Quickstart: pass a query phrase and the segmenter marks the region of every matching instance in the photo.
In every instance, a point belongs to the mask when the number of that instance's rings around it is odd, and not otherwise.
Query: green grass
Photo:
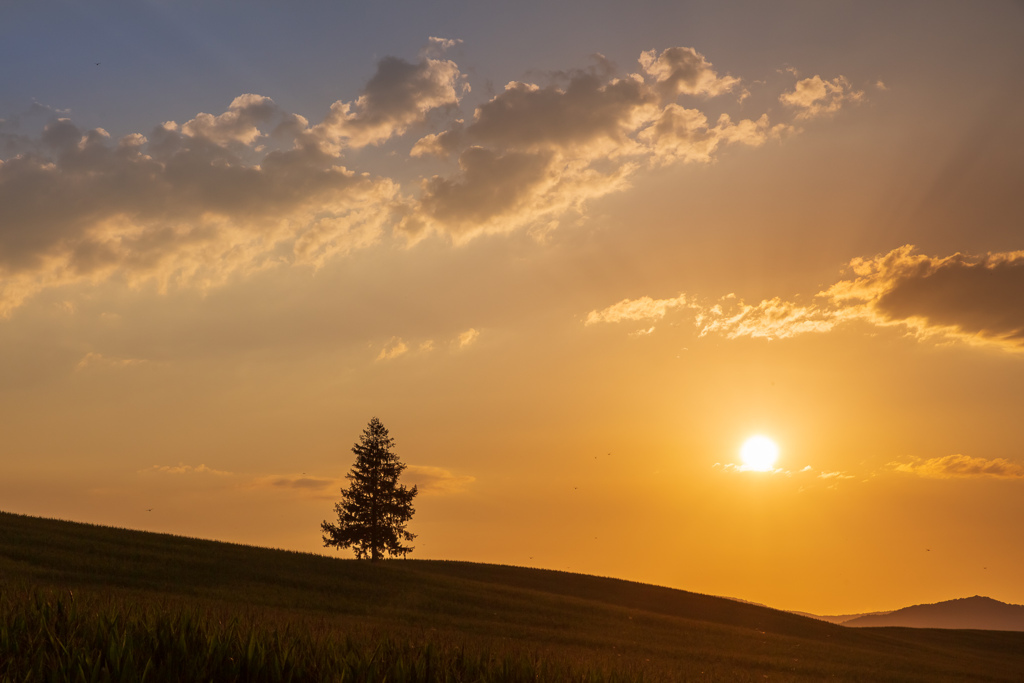
[[[544,570],[454,562],[399,560],[370,563],[0,513],[0,681],[510,681],[861,680],[865,681],[1024,680],[1024,633],[898,629],[849,629],[771,609],[693,593],[611,579]]]

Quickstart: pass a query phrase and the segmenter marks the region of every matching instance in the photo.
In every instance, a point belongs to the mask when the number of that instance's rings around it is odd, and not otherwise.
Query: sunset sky
[[[612,576],[823,614],[864,612],[977,595],[1024,604],[1024,62],[1024,5],[1010,2],[609,2],[212,2],[5,2],[0,10],[0,510],[348,557],[322,548],[320,522],[331,517],[361,429],[376,415],[392,433],[408,484],[417,484],[414,558],[504,563]],[[754,434],[777,443],[779,456],[768,472],[744,466],[739,449]]]

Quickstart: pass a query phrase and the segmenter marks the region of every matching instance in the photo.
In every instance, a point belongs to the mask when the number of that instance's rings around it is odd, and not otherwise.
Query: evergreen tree
[[[351,450],[356,456],[355,464],[346,477],[351,483],[349,487],[341,489],[342,500],[334,506],[339,518],[336,524],[325,521],[321,525],[325,547],[352,548],[359,559],[370,558],[372,562],[380,559],[384,553],[404,556],[414,549],[410,546],[403,546],[401,541],[412,541],[416,536],[405,530],[405,525],[415,512],[411,502],[418,492],[415,485],[410,489],[398,484],[398,478],[406,467],[392,451],[394,442],[381,422],[375,416],[363,431],[359,442]]]

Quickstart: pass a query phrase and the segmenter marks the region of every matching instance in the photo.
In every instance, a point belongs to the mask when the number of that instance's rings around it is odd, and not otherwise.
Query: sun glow
[[[764,436],[756,435],[747,439],[741,448],[740,454],[743,464],[743,469],[754,471],[768,471],[773,469],[778,455],[778,446],[770,439]]]

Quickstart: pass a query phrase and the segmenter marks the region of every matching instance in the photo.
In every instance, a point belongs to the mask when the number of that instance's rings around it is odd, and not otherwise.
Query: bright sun
[[[772,469],[778,456],[778,447],[772,440],[764,436],[757,435],[751,437],[744,442],[740,453],[743,464],[743,469],[757,471],[768,471]]]

